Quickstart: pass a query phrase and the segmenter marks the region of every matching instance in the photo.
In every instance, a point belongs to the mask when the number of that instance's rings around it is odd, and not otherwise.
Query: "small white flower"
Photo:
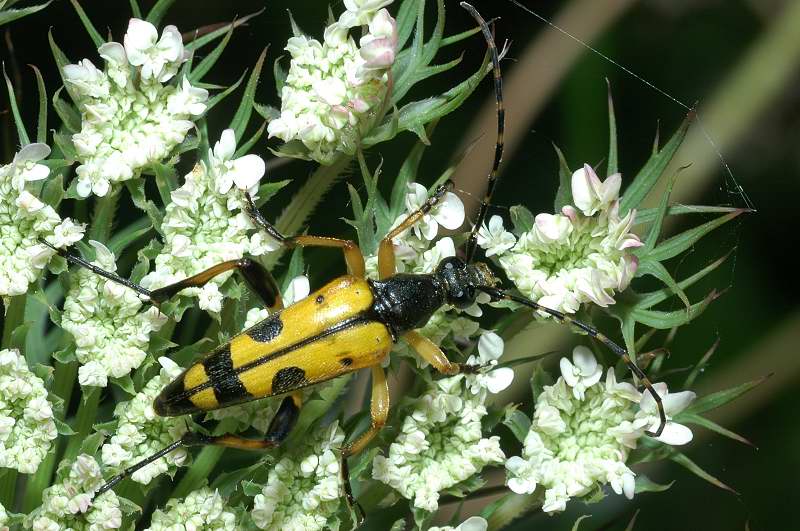
[[[488,414],[484,404],[487,392],[483,391],[477,394],[470,393],[462,383],[464,375],[439,380],[418,400],[417,405],[404,420],[399,436],[391,445],[387,456],[376,456],[373,462],[373,478],[387,484],[395,489],[404,497],[412,501],[414,506],[432,512],[438,508],[439,492],[468,479],[482,470],[484,466],[502,462],[505,457],[499,445],[499,437],[482,438],[481,419]]]
[[[504,229],[502,218],[496,215],[490,218],[488,225],[483,225],[478,233],[477,240],[478,245],[484,249],[487,257],[495,255],[501,255],[514,246],[516,242],[514,235]]]
[[[608,177],[605,182],[601,182],[596,173],[590,165],[584,163],[583,167],[572,174],[571,185],[574,203],[586,216],[591,216],[601,210],[607,210],[613,202],[617,200],[621,184],[621,175],[616,173]]]
[[[52,442],[57,436],[52,406],[48,400],[44,382],[30,371],[24,359],[17,350],[1,350],[0,355],[0,468],[11,468],[26,474],[35,473],[44,458],[51,449]]]
[[[597,362],[593,354],[590,349],[584,346],[578,346],[573,349],[573,364],[566,358],[561,358],[560,363],[561,373],[565,381],[572,389],[573,394],[577,400],[582,400],[586,389],[597,383],[602,377],[603,369]]]
[[[226,194],[234,183],[239,190],[247,191],[253,189],[266,172],[265,162],[259,156],[251,154],[235,159],[233,157],[236,147],[235,135],[233,129],[226,129],[222,133],[220,138],[209,155],[209,161],[212,172],[217,176],[217,193]]]
[[[473,516],[463,522],[456,527],[449,526],[441,527],[432,527],[428,528],[428,531],[486,531],[488,527],[488,523],[484,518],[477,516]]]
[[[188,59],[184,52],[181,34],[174,25],[170,25],[165,27],[159,40],[157,30],[151,23],[135,18],[131,18],[128,28],[123,41],[126,54],[131,65],[141,68],[142,79],[154,78],[163,83],[169,80],[177,71],[177,67]]]
[[[683,411],[697,397],[693,391],[684,391],[676,393],[669,393],[666,383],[654,383],[653,387],[661,398],[667,419],[666,425],[661,435],[655,439],[670,445],[683,445],[689,443],[694,436],[688,427],[670,420],[676,415]],[[637,418],[649,423],[648,431],[655,431],[661,423],[655,401],[649,391],[641,394],[640,410],[637,414]]]
[[[490,393],[497,394],[510,386],[514,377],[513,368],[504,367],[467,377],[472,393],[478,393],[481,387],[486,388]],[[478,342],[478,356],[470,356],[466,363],[473,365],[488,366],[496,366],[503,353],[504,347],[503,339],[493,331],[483,332]]]
[[[465,217],[463,202],[452,192],[446,192],[443,198],[429,213],[424,215],[422,219],[413,229],[416,235],[427,240],[433,240],[438,232],[439,225],[449,230],[456,230],[463,224]],[[428,199],[427,189],[419,183],[413,182],[408,184],[409,192],[406,196],[405,204],[408,211],[412,212],[420,208]]]
[[[4,506],[0,502],[0,531],[9,531],[9,527],[7,525],[9,518]],[[0,8],[2,8],[2,3],[0,3]]]
[[[232,530],[240,528],[240,523],[235,512],[226,506],[226,501],[217,491],[204,487],[190,493],[183,499],[174,498],[167,501],[165,509],[156,509],[151,518],[150,526],[146,531],[202,530]]]
[[[64,478],[54,485],[45,489],[42,496],[42,505],[26,517],[25,527],[37,530],[78,530],[97,531],[120,528],[122,524],[122,513],[119,500],[113,491],[106,492],[97,497],[93,496],[104,483],[99,464],[90,455],[80,454],[72,464],[62,463],[58,476]],[[62,475],[62,471],[69,465],[68,473]]]

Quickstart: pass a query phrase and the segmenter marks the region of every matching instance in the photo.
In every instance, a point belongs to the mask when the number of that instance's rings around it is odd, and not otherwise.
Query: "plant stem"
[[[13,511],[15,498],[16,487],[18,472],[14,469],[6,469],[0,472],[0,503],[9,511]]]
[[[12,332],[23,323],[27,296],[23,294],[9,298],[8,304],[5,309],[4,323],[2,337],[2,348],[10,348]]]
[[[70,437],[63,459],[70,461],[76,458],[84,440],[91,432],[96,416],[101,392],[101,388],[90,388],[89,392],[84,392],[77,414],[74,429],[77,433]]]

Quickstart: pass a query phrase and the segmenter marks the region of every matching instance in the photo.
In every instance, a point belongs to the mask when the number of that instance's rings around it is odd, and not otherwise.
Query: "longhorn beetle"
[[[464,309],[474,304],[480,291],[489,295],[493,301],[510,300],[553,317],[560,323],[575,326],[611,349],[633,372],[656,401],[661,422],[652,436],[660,435],[667,421],[662,402],[649,380],[624,349],[587,324],[497,287],[499,282],[485,263],[472,263],[477,247],[477,234],[484,221],[497,181],[503,150],[504,109],[498,52],[489,26],[469,3],[460,4],[475,18],[487,42],[493,68],[497,110],[497,141],[486,193],[466,245],[466,260],[452,256],[441,261],[432,274],[396,273],[393,239],[415,224],[436,205],[453,185],[451,181],[438,187],[424,205],[401,222],[380,242],[378,254],[380,280],[365,279],[365,259],[354,241],[307,235],[288,237],[281,234],[260,213],[248,195],[245,208],[254,224],[287,247],[308,246],[340,248],[350,273],[335,279],[304,299],[284,308],[277,285],[270,273],[256,261],[245,258],[223,262],[189,278],[151,291],[62,250],[54,249],[71,262],[137,291],[157,306],[186,288],[203,286],[215,276],[236,269],[273,314],[195,362],[161,391],[153,406],[159,416],[174,416],[204,412],[266,397],[285,395],[262,441],[233,435],[211,436],[190,431],[169,446],[111,478],[97,493],[106,492],[130,474],[182,446],[215,445],[244,449],[264,449],[278,446],[288,435],[298,417],[301,401],[300,389],[367,367],[372,373],[371,427],[341,449],[344,486],[348,501],[352,501],[347,470],[347,458],[363,450],[384,425],[389,413],[389,393],[382,361],[400,338],[443,375],[478,371],[481,367],[451,362],[438,346],[415,330],[425,325],[434,312],[446,304]]]

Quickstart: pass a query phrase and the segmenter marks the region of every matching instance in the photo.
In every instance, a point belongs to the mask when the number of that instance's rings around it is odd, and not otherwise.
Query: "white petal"
[[[484,518],[477,516],[473,516],[466,520],[457,527],[458,531],[486,531],[488,528],[488,522]]]
[[[234,153],[236,148],[235,132],[231,129],[227,129],[222,132],[219,140],[215,145],[213,149],[214,156],[221,161],[225,161],[230,160]]]
[[[574,348],[572,357],[575,365],[579,368],[582,375],[587,376],[592,374],[596,371],[598,364],[591,350],[585,346],[581,345]]]
[[[303,274],[292,279],[289,284],[284,295],[285,303],[289,305],[307,297],[310,291],[310,286],[309,279]]]
[[[696,397],[696,393],[689,391],[683,391],[676,393],[670,393],[666,396],[662,396],[664,408],[667,415],[673,416],[684,410]]]
[[[120,43],[114,42],[106,42],[98,48],[99,55],[108,61],[112,61],[120,65],[127,64],[127,56],[124,48]]]
[[[256,185],[266,172],[265,161],[255,154],[251,154],[237,159],[233,163],[234,169],[233,180],[237,187],[243,190],[247,190]]]
[[[687,426],[672,422],[668,422],[663,431],[661,436],[657,437],[657,440],[672,445],[684,445],[691,441],[693,437],[691,430]]]
[[[40,164],[35,164],[31,170],[25,172],[25,181],[35,181],[40,180],[46,178],[50,174],[50,170],[47,166]]]
[[[561,373],[565,381],[570,387],[574,387],[578,382],[578,378],[574,370],[574,366],[566,357],[562,357],[559,362]]]
[[[31,143],[21,148],[18,154],[14,158],[18,161],[30,161],[37,162],[48,157],[51,151],[48,145],[42,143]]]
[[[165,58],[172,62],[182,59],[183,49],[182,37],[175,25],[169,25],[164,28],[161,38],[158,43],[158,47],[162,50]]]
[[[460,199],[453,193],[447,191],[434,216],[437,222],[449,230],[454,230],[459,228],[465,219],[464,206]]]
[[[480,359],[484,362],[486,362],[499,359],[502,356],[504,348],[504,341],[499,335],[491,331],[489,331],[482,334],[478,343],[478,351],[480,355]]]
[[[513,369],[506,367],[500,368],[492,371],[487,375],[486,382],[486,386],[490,393],[496,394],[504,390],[510,386],[514,377]]]

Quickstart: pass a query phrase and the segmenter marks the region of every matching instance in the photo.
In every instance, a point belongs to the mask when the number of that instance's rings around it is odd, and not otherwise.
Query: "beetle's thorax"
[[[442,281],[434,274],[405,274],[401,273],[380,281],[370,281],[374,296],[373,309],[381,322],[387,326],[392,334],[395,341],[405,332],[422,327],[426,324],[435,311],[447,303],[446,288]]]

